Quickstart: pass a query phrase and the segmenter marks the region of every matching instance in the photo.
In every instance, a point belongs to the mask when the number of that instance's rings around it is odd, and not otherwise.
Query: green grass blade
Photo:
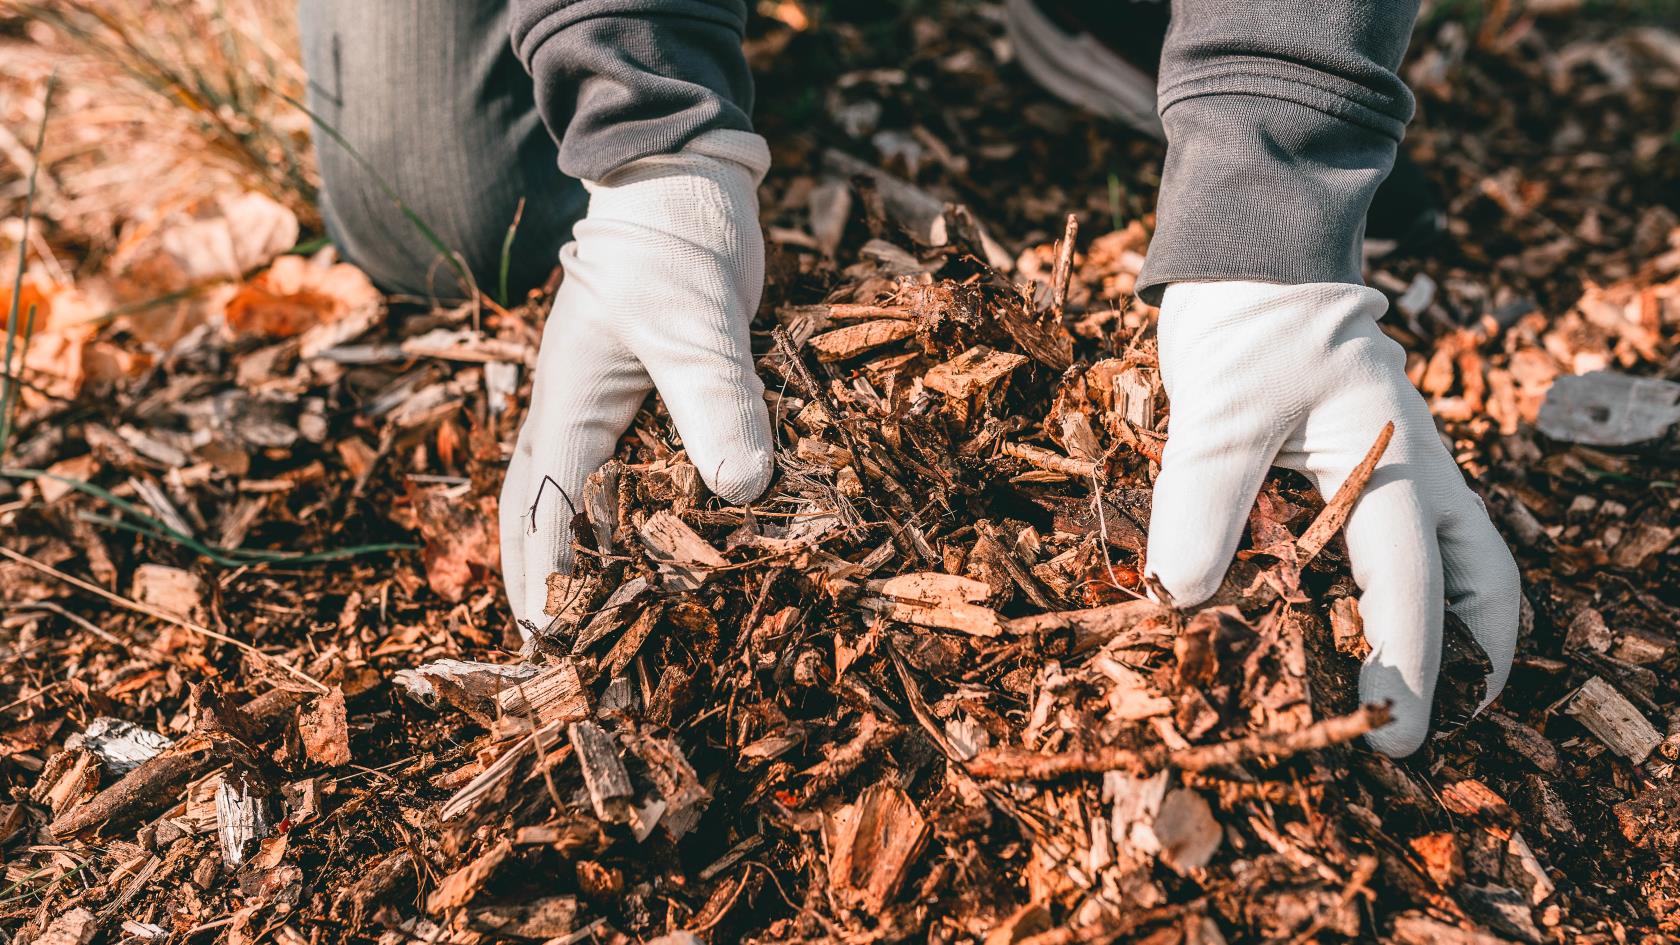
[[[521,197],[516,207],[515,213],[502,242],[499,265],[499,277],[497,303],[505,307],[509,307],[509,274],[512,248],[525,206],[525,198]]]
[[[21,367],[16,381],[11,376],[11,364],[19,327],[18,319],[23,280],[27,264],[28,235],[32,214],[50,109],[52,93],[56,82],[56,71],[48,77],[43,94],[41,123],[38,128],[34,149],[34,161],[28,178],[23,215],[23,226],[6,327],[5,360],[0,366],[4,368],[4,396],[0,398],[0,461],[9,449],[12,432],[12,402],[16,399],[21,378]],[[25,345],[33,329],[34,307],[30,311],[30,328],[25,330]]]

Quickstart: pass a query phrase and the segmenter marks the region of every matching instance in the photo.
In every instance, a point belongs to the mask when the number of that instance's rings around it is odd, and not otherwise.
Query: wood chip
[[[1004,624],[995,611],[980,604],[990,595],[990,587],[983,582],[958,576],[931,572],[920,572],[869,582],[868,588],[872,596],[863,599],[862,607],[886,618],[925,627],[948,629],[983,637],[998,636]]]
[[[579,761],[592,807],[597,817],[609,823],[624,823],[629,819],[630,801],[634,792],[629,776],[619,755],[616,743],[600,726],[590,720],[571,723],[567,728],[569,739]]]
[[[463,906],[479,893],[485,884],[509,857],[513,851],[509,840],[503,839],[493,845],[462,867],[444,878],[426,899],[426,907],[429,914],[438,915]]]
[[[849,359],[886,345],[911,337],[916,331],[915,323],[909,320],[881,319],[846,326],[814,336],[807,343],[817,354],[819,361],[835,362]]]
[[[1570,699],[1564,710],[1580,722],[1615,752],[1637,764],[1642,762],[1663,742],[1663,736],[1629,700],[1601,677],[1595,676],[1588,679]]]
[[[988,390],[1005,379],[1015,370],[1028,362],[1028,358],[1022,355],[997,351],[984,346],[975,346],[950,360],[932,368],[923,377],[924,385],[949,397],[963,400]]]
[[[1206,866],[1222,843],[1223,829],[1213,815],[1211,807],[1198,792],[1184,788],[1176,788],[1165,795],[1154,819],[1152,829],[1160,845],[1160,856],[1163,863],[1182,875]]]
[[[823,820],[829,855],[829,877],[836,895],[848,906],[878,914],[894,897],[925,845],[932,830],[912,801],[900,788],[880,782],[866,787],[856,802],[845,806]]]
[[[298,716],[298,728],[305,754],[314,763],[331,767],[348,764],[351,758],[344,693],[340,687],[334,687],[329,693],[319,697]]]
[[[542,668],[538,674],[527,679],[516,681],[498,694],[497,703],[502,715],[520,719],[535,718],[540,727],[554,722],[571,723],[590,718],[589,694],[581,681],[575,662],[569,658],[562,658],[554,665]]]
[[[201,623],[205,620],[204,608],[205,588],[201,579],[190,571],[148,562],[136,568],[133,579],[131,595],[135,600],[171,614],[181,619]]]
[[[650,556],[658,562],[667,587],[680,591],[696,589],[704,583],[714,569],[724,567],[727,563],[721,554],[674,514],[668,511],[659,511],[649,517],[640,530],[640,537]]]

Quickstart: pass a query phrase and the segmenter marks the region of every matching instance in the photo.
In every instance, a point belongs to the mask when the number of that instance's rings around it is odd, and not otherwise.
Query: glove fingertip
[[[766,490],[773,476],[774,466],[773,456],[768,449],[751,448],[739,454],[724,458],[714,470],[699,470],[714,494],[732,504],[741,505],[759,498]]]
[[[1363,738],[1371,749],[1391,758],[1398,759],[1407,757],[1417,752],[1423,745],[1428,733],[1427,713],[1421,721],[1406,717],[1397,712],[1389,723],[1366,734]]]
[[[1413,690],[1393,667],[1367,662],[1361,673],[1360,688],[1361,700],[1367,704],[1388,704],[1392,717],[1387,724],[1366,734],[1364,739],[1372,749],[1392,758],[1402,758],[1413,754],[1422,747],[1428,735],[1433,695],[1432,691],[1420,693]]]
[[[1213,597],[1223,580],[1229,559],[1216,553],[1198,552],[1151,555],[1147,557],[1147,571],[1171,597],[1171,604],[1178,608],[1195,607]]]

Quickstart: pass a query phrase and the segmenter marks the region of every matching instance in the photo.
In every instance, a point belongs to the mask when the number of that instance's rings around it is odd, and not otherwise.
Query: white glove
[[[1499,694],[1507,679],[1517,640],[1520,593],[1516,563],[1441,441],[1426,404],[1404,374],[1404,351],[1377,328],[1387,304],[1380,291],[1350,284],[1279,285],[1234,281],[1172,284],[1164,294],[1158,330],[1160,367],[1171,406],[1171,429],[1154,495],[1146,565],[1180,606],[1194,606],[1213,595],[1225,574],[1262,481],[1273,464],[1304,473],[1325,498],[1334,494],[1371,446],[1387,420],[1395,423],[1395,434],[1345,526],[1365,634],[1373,649],[1361,672],[1360,693],[1364,702],[1391,701],[1394,721],[1366,737],[1371,746],[1389,756],[1404,757],[1423,745],[1441,658],[1444,597],[1493,662],[1482,707]]]
[[[715,494],[733,503],[748,502],[762,494],[772,475],[772,444],[767,411],[749,347],[749,325],[763,292],[764,254],[756,191],[771,161],[763,138],[736,130],[714,130],[695,138],[680,153],[641,158],[586,186],[591,197],[588,212],[561,253],[564,275],[544,331],[529,410],[506,476],[500,506],[502,566],[513,612],[523,627],[545,627],[546,578],[553,571],[569,572],[573,558],[570,522],[586,478],[609,458],[650,390],[658,389],[699,475]]]

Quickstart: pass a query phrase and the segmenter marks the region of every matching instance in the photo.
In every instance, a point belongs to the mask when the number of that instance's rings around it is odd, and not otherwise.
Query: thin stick
[[[1366,487],[1394,432],[1394,422],[1388,421],[1361,462],[1356,466],[1319,515],[1297,541],[1298,565],[1303,568],[1319,553],[1346,521],[1354,504]]]
[[[1095,475],[1096,466],[1092,462],[1070,458],[1047,449],[1026,444],[1005,441],[1000,450],[1006,455],[1020,459],[1046,470],[1077,478],[1089,478]]]
[[[1051,314],[1059,321],[1063,315],[1071,277],[1075,242],[1078,230],[1077,216],[1070,212],[1067,217],[1063,237],[1058,248],[1058,253],[1052,273],[1051,282],[1052,293],[1050,305]]]
[[[0,555],[5,557],[125,608],[175,625],[194,633],[232,646],[278,668],[311,686],[321,693],[330,692],[329,687],[302,670],[283,660],[265,653],[250,644],[179,617],[164,610],[121,596],[82,579],[58,570],[35,559],[0,545]]]
[[[1118,770],[1145,773],[1166,768],[1195,771],[1263,758],[1276,760],[1352,740],[1387,723],[1391,717],[1388,705],[1367,705],[1352,714],[1323,720],[1300,730],[1279,735],[1257,735],[1222,743],[1168,751],[1163,745],[1139,751],[1114,748],[1046,754],[1019,749],[993,749],[982,752],[966,766],[973,776],[1003,780],[1051,781],[1067,775]]]

